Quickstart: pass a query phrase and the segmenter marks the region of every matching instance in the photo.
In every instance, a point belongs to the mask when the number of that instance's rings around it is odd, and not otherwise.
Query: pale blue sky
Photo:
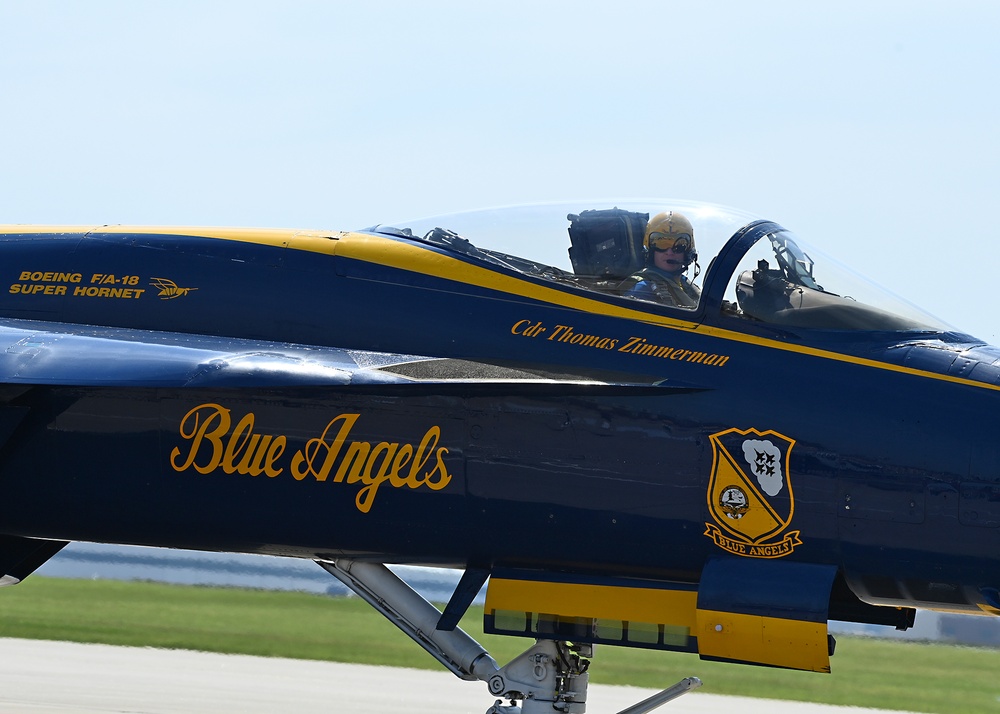
[[[353,228],[410,217],[516,203],[597,197],[677,197],[728,204],[771,218],[946,320],[994,343],[999,342],[994,290],[998,260],[996,208],[1000,194],[1000,3],[991,1],[743,2],[501,2],[67,2],[0,2],[0,222],[186,224]]]

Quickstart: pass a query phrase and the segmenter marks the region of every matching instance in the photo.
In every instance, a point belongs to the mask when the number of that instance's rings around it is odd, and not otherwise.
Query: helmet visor
[[[685,253],[690,250],[692,242],[692,237],[686,233],[668,233],[656,231],[649,234],[649,246],[652,250],[659,251],[670,251],[676,253]]]

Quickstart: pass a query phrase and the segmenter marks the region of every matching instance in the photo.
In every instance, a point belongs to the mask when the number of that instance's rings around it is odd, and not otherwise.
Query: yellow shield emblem
[[[800,544],[799,531],[787,531],[794,514],[794,498],[788,464],[794,440],[773,431],[741,430],[735,428],[709,435],[713,450],[713,465],[707,493],[709,512],[715,523],[706,523],[706,534],[721,548],[732,554],[749,557],[774,558],[786,556]]]

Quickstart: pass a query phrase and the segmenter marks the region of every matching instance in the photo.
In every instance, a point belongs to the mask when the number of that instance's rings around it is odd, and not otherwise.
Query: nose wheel
[[[500,698],[485,714],[550,714],[557,712],[568,714],[583,714],[586,710],[587,691],[589,680],[588,670],[593,651],[593,645],[576,645],[565,641],[537,640],[533,646],[488,678],[487,685],[491,694],[509,700],[510,704],[503,704]],[[647,699],[623,710],[618,714],[645,714],[700,686],[701,682],[697,677],[687,678]]]

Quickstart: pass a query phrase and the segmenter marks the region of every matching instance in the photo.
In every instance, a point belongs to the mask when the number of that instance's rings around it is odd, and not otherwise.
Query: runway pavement
[[[0,714],[91,713],[202,714],[295,712],[299,714],[413,714],[483,714],[494,702],[483,683],[462,681],[446,672],[196,652],[0,638]],[[741,714],[873,714],[877,710],[740,698],[692,692],[656,711],[666,714],[700,714],[737,711]],[[591,684],[587,712],[595,714],[613,714],[653,694],[654,690]]]

